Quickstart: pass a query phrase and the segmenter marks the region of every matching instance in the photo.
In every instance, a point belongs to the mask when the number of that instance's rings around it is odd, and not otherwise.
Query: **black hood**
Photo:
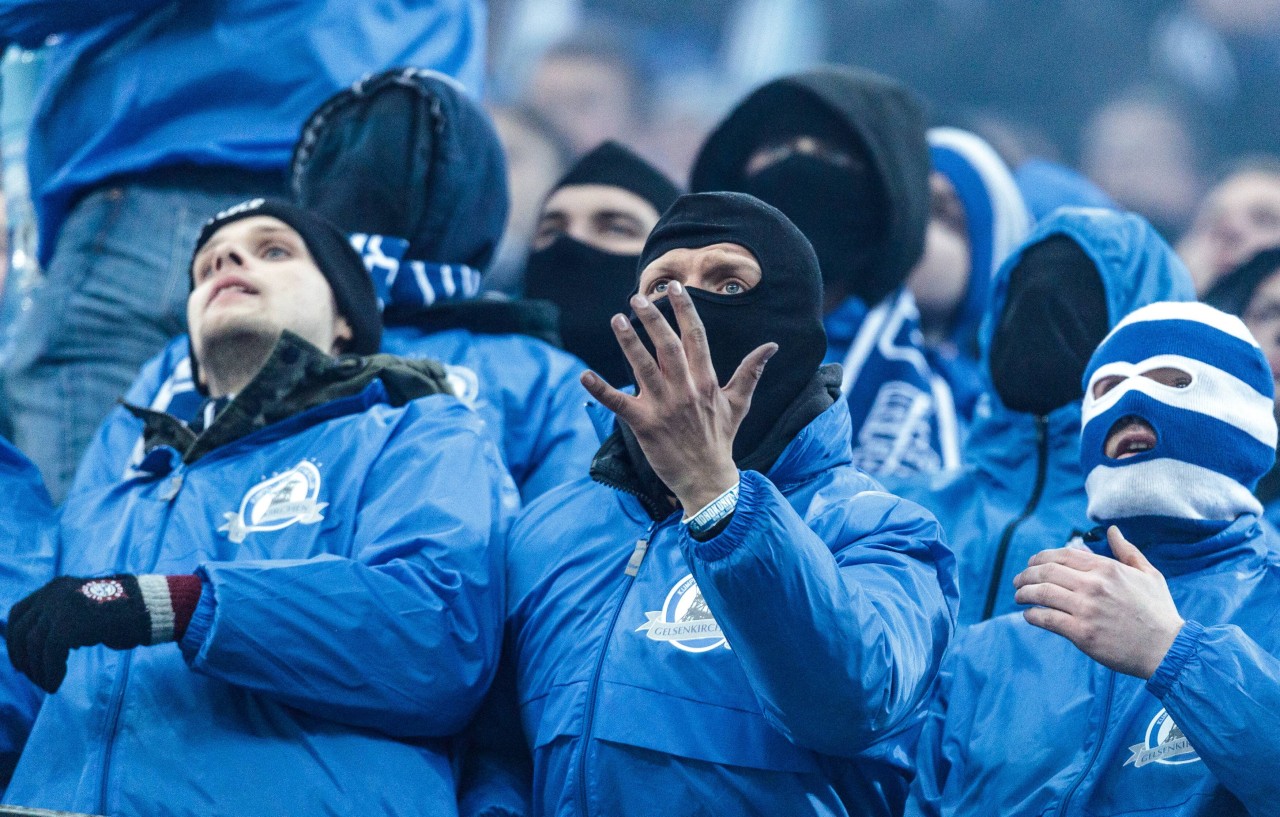
[[[1226,275],[1209,290],[1202,299],[1205,303],[1230,314],[1243,317],[1254,294],[1258,287],[1280,269],[1280,248],[1269,248],[1261,251]]]
[[[766,143],[798,135],[796,126],[787,120],[786,111],[819,104],[846,126],[850,136],[864,147],[881,183],[888,205],[882,237],[871,250],[876,281],[870,289],[883,297],[901,285],[922,254],[930,206],[929,177],[930,161],[923,110],[913,92],[894,80],[871,72],[843,67],[823,67],[770,82],[750,94],[714,131],[703,146],[692,170],[690,189],[695,192],[724,190],[742,191],[746,185],[745,164],[753,153]]]
[[[508,207],[506,168],[502,146],[487,114],[454,79],[432,71],[405,68],[391,70],[369,77],[328,99],[307,121],[294,151],[289,174],[292,193],[302,206],[319,212],[347,232],[397,237],[409,241],[404,259],[447,264],[464,264],[480,271],[487,266],[504,230]]]

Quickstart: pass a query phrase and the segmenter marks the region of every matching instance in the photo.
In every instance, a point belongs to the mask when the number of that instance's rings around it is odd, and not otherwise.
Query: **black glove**
[[[113,649],[124,650],[152,643],[152,621],[137,575],[122,574],[95,578],[58,577],[16,604],[11,611],[5,635],[10,659],[14,667],[26,675],[38,686],[50,694],[57,691],[66,674],[68,656],[72,648],[102,644]]]

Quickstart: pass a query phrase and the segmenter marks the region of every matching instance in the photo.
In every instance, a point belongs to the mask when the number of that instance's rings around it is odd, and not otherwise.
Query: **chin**
[[[265,343],[275,344],[281,336],[283,330],[278,324],[251,316],[226,316],[225,320],[206,321],[198,330],[192,332],[191,343],[202,357],[207,355],[209,350],[215,347],[239,347],[246,346],[259,347]]]

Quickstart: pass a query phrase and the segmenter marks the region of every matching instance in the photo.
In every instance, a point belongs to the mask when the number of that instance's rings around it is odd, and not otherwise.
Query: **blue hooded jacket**
[[[838,399],[796,436],[767,474],[743,472],[737,509],[725,530],[705,542],[692,540],[678,510],[655,522],[636,497],[588,479],[560,487],[529,506],[508,537],[507,651],[514,670],[513,695],[532,757],[532,804],[469,803],[463,814],[604,815],[623,817],[720,814],[799,815],[889,815],[901,808],[923,701],[952,628],[956,600],[951,556],[932,517],[914,504],[891,496],[851,465],[848,404]]]
[[[926,353],[933,368],[946,379],[954,398],[956,410],[964,423],[970,421],[978,398],[984,390],[979,359],[979,329],[989,301],[994,277],[1004,259],[1025,239],[1032,226],[1031,217],[1011,173],[990,145],[974,134],[956,128],[938,127],[927,132],[933,169],[950,182],[965,213],[971,263],[966,290],[943,344],[926,346]]]
[[[909,815],[999,814],[1003,817],[1143,815],[1147,817],[1242,817],[1277,814],[1280,794],[1280,634],[1280,571],[1273,531],[1246,514],[1218,535],[1194,544],[1160,544],[1143,547],[1143,553],[1164,575],[1179,612],[1187,622],[1150,681],[1117,673],[1096,662],[1062,636],[1032,626],[1016,613],[962,631],[947,655],[937,693],[921,737],[917,777],[907,811]]]
[[[192,461],[167,444],[152,449],[132,478],[74,492],[62,508],[57,573],[82,576],[118,573],[198,574],[204,583],[201,598],[183,641],[119,652],[100,646],[74,651],[61,690],[45,699],[6,795],[6,802],[81,812],[140,815],[449,814],[456,799],[446,740],[465,725],[480,702],[498,661],[502,596],[501,542],[519,501],[480,422],[452,396],[432,394],[394,407],[382,380],[244,435]]]
[[[38,469],[7,441],[0,437],[0,495],[3,499],[4,512],[0,516],[0,629],[7,625],[9,611],[14,604],[54,577],[56,527],[54,510]],[[34,684],[15,670],[6,658],[0,657],[0,786],[7,782],[16,764],[44,695]]]
[[[407,63],[459,76],[470,88],[481,89],[486,11],[482,0],[436,0],[426,3],[391,0],[375,4],[328,0],[233,0],[196,6],[162,0],[111,0],[107,2],[50,2],[46,0],[0,0],[0,35],[34,49],[56,34],[38,99],[26,158],[39,222],[41,262],[47,264],[65,216],[80,194],[111,179],[179,164],[283,172],[303,120],[323,99],[369,72]]]
[[[963,470],[930,478],[885,480],[888,490],[926,506],[937,516],[958,559],[961,592],[960,623],[966,625],[1017,609],[1012,580],[1036,551],[1065,545],[1075,533],[1092,528],[1085,514],[1086,498],[1079,460],[1080,404],[1076,401],[1041,417],[1008,410],[991,389],[987,370],[988,393],[982,397],[965,445]],[[982,333],[984,360],[989,354],[994,331],[1005,305],[1009,276],[1026,249],[1055,234],[1070,236],[1097,266],[1105,289],[1110,327],[1137,308],[1158,301],[1194,300],[1194,290],[1184,265],[1151,226],[1139,216],[1092,208],[1062,208],[1039,226],[1007,260],[997,275]]]

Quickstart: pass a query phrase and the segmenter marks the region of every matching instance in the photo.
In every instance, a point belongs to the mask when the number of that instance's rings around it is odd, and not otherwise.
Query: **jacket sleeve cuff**
[[[683,541],[682,548],[700,561],[714,562],[724,558],[740,547],[754,526],[768,493],[768,485],[765,477],[756,471],[741,472],[738,497],[734,512],[728,519],[728,524],[714,536],[702,540],[692,537],[688,526],[682,526],[681,537]]]
[[[1189,620],[1185,622],[1165,656],[1147,683],[1147,690],[1158,699],[1163,700],[1176,682],[1188,660],[1197,652],[1205,628],[1197,622]]]
[[[178,643],[185,660],[190,664],[194,661],[204,644],[212,627],[217,605],[214,591],[207,577],[201,571],[200,576],[202,587],[198,602],[191,617],[185,633]]]

